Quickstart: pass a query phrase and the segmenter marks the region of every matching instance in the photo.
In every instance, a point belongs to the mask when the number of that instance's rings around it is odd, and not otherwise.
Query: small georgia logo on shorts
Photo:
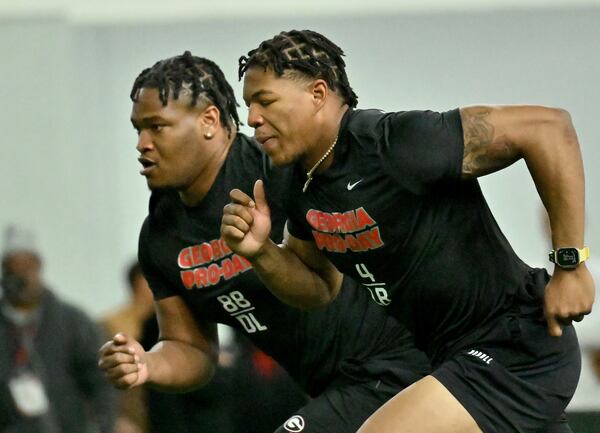
[[[298,415],[294,415],[285,422],[284,427],[286,431],[294,433],[300,432],[304,429],[305,425],[304,419],[300,416]]]

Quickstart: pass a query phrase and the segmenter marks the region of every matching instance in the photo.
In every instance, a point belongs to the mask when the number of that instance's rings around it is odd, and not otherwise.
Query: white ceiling
[[[600,0],[299,0],[292,1],[284,0],[170,0],[166,1],[146,0],[0,0],[0,18],[22,17],[52,15],[64,17],[70,21],[85,23],[109,23],[163,21],[178,19],[200,19],[225,18],[234,16],[257,17],[339,15],[388,13],[411,13],[494,10],[586,7],[593,6],[600,7]]]

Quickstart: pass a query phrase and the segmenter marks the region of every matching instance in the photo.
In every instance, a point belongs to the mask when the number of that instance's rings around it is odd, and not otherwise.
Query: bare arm
[[[169,392],[186,392],[197,388],[209,382],[214,372],[217,356],[218,342],[215,324],[199,327],[181,297],[174,296],[155,302],[155,306],[160,332],[158,343],[149,351],[145,352],[139,343],[126,335],[118,334],[101,348],[99,365],[113,384],[119,388],[126,389],[146,383],[155,388]]]
[[[553,247],[573,247],[582,248],[584,244],[584,172],[577,136],[568,113],[563,110],[534,106],[476,106],[460,108],[465,143],[462,174],[466,178],[478,177],[502,169],[521,158],[525,160],[550,219]],[[590,312],[594,297],[594,285],[586,265],[582,264],[574,270],[566,270],[556,267],[553,280],[547,287],[545,304],[550,333],[557,336],[561,334],[559,323],[577,319]]]
[[[176,296],[156,302],[156,310],[159,328],[159,342],[145,355],[149,373],[148,383],[159,389],[167,391],[182,392],[197,388],[208,383],[213,376],[218,355],[218,338],[215,324],[207,324],[201,327],[197,323],[181,298]]]
[[[221,230],[222,236],[233,251],[247,258],[252,264],[254,269],[270,291],[282,301],[295,307],[307,309],[329,304],[336,296],[341,285],[342,276],[333,265],[316,247],[313,242],[300,240],[291,236],[287,232],[283,245],[277,245],[268,238],[271,229],[270,212],[264,194],[263,181],[257,181],[254,190],[254,200],[239,190],[233,190],[230,194],[232,202],[225,207]]]
[[[584,179],[583,166],[577,137],[568,113],[561,110],[530,106],[496,107],[477,106],[461,109],[465,145],[463,164],[463,177],[476,177],[499,170],[511,164],[520,158],[524,159],[531,173],[541,198],[549,214],[552,231],[552,241],[555,246],[583,246],[584,228]]]
[[[342,281],[342,275],[328,259],[316,247],[314,242],[300,240],[290,235],[286,230],[284,242],[280,246],[270,242],[265,247],[262,254],[251,260],[254,268],[265,285],[283,302],[298,308],[308,309],[329,304],[338,294]]]

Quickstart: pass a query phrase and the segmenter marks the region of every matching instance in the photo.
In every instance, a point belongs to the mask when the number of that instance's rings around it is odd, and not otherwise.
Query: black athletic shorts
[[[389,385],[381,380],[350,384],[330,388],[297,411],[280,427],[274,432],[279,433],[298,432],[307,433],[355,433],[371,414],[387,401],[396,395],[399,391],[397,387]]]
[[[342,364],[338,373],[338,378],[321,394],[313,399],[306,405],[294,413],[275,433],[355,433],[362,425],[377,409],[402,390],[430,373],[430,367],[423,362],[425,356],[414,348],[403,353],[403,357],[390,368],[390,360],[370,360],[367,365],[348,360]]]
[[[547,281],[547,275],[532,274],[532,280],[514,302],[509,311],[498,318],[489,332],[476,344],[466,347],[436,368],[432,374],[438,380],[455,396],[475,420],[484,433],[564,433],[571,432],[563,412],[575,392],[581,368],[581,358],[574,326],[564,326],[562,338],[549,337],[542,307],[543,290]]]

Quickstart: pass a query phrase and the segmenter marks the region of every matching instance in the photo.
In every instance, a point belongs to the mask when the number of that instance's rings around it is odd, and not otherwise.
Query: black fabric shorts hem
[[[484,433],[566,433],[571,431],[564,415],[564,410],[575,390],[580,370],[580,355],[574,327],[564,327],[562,338],[548,337],[546,323],[532,317],[507,316],[498,323],[498,334],[509,324],[512,330],[518,329],[518,335],[513,335],[508,339],[500,338],[464,349],[440,365],[431,375],[445,386],[470,414]]]
[[[372,380],[368,382],[348,384],[341,386],[331,387],[297,411],[273,433],[355,433],[371,414],[400,391],[396,385],[391,385],[383,380]]]

